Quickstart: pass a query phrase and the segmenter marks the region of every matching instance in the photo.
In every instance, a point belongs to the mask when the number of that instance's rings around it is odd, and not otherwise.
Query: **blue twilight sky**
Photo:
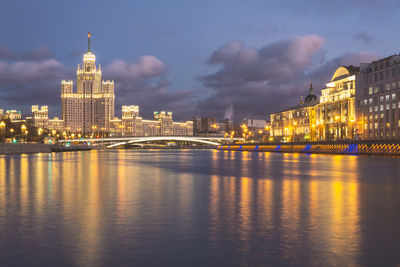
[[[305,95],[311,79],[318,94],[335,69],[341,65],[358,64],[397,53],[400,39],[398,32],[400,12],[400,1],[390,0],[338,0],[334,1],[316,0],[215,0],[192,1],[188,0],[106,1],[20,1],[4,1],[0,10],[0,109],[16,108],[28,112],[31,104],[48,104],[53,115],[60,115],[60,79],[75,79],[75,71],[87,47],[87,32],[92,31],[92,51],[96,54],[97,64],[102,64],[103,78],[114,79],[116,83],[116,110],[118,115],[121,104],[140,104],[142,116],[150,117],[153,110],[171,110],[178,119],[188,119],[194,115],[241,118],[245,116],[265,118],[272,112],[298,103],[301,95]]]

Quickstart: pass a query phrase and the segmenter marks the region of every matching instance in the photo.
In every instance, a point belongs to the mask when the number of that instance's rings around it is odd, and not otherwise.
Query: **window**
[[[383,111],[384,110],[384,106],[382,105],[380,105],[380,111]]]
[[[373,100],[372,98],[369,98],[369,104],[372,104]],[[366,103],[366,100],[365,101]]]
[[[389,101],[390,99],[390,95],[386,95],[385,97],[386,101]]]
[[[383,80],[383,72],[380,72],[380,80]]]
[[[391,87],[392,85],[392,89],[395,89],[396,87],[396,82],[392,82]]]
[[[376,107],[374,109],[376,113],[378,110],[378,106],[374,106]],[[400,107],[400,102],[399,105]],[[372,109],[371,107],[370,109]],[[370,112],[372,112],[371,110]]]
[[[395,77],[396,73],[395,69],[396,70],[397,69],[393,68],[392,69],[392,77]]]
[[[392,100],[395,100],[396,98],[396,94],[392,94]]]
[[[374,92],[374,93],[378,93],[379,92],[379,88],[377,87],[375,87]]]
[[[369,95],[373,94],[373,87],[369,87]]]
[[[386,104],[386,110],[389,110],[390,109],[390,105],[388,104]]]
[[[388,91],[390,90],[390,84],[388,83],[386,84],[385,85],[385,90]]]
[[[386,79],[389,79],[389,70],[386,70]]]
[[[384,99],[383,96],[380,96],[380,102],[383,102]]]

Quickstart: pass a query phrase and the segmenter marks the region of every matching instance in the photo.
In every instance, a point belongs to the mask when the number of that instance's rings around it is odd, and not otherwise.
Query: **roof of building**
[[[305,101],[304,103],[308,103],[315,102],[319,99],[318,98],[314,93],[313,91],[312,82],[310,85],[309,94],[306,96]]]
[[[341,66],[337,69],[332,77],[331,82],[339,80],[356,74],[359,73],[360,69],[359,67],[355,67],[352,65],[348,65],[350,66]]]
[[[306,107],[310,107],[315,105],[318,104],[318,98],[313,92],[312,82],[310,85],[309,93],[306,97],[304,103],[302,100],[299,105],[290,107],[280,111],[278,113],[287,111],[292,110],[298,109]]]

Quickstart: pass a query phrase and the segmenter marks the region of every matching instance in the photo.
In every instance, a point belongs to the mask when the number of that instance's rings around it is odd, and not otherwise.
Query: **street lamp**
[[[0,124],[1,133],[3,136],[5,128],[6,125],[4,121],[1,121]]]

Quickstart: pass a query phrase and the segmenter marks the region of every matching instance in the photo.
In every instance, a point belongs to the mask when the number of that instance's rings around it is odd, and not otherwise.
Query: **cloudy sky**
[[[240,118],[245,117],[265,118],[272,112],[298,103],[301,95],[305,95],[312,79],[317,95],[338,66],[367,62],[399,52],[400,38],[398,31],[400,8],[400,0],[282,0],[278,1],[270,0],[157,0],[137,1],[129,0],[101,1],[75,0],[63,1],[13,1],[3,2],[0,11],[0,108],[6,109],[15,108],[28,112],[32,104],[48,104],[52,115],[60,115],[60,79],[75,79],[75,71],[87,47],[87,32],[92,31],[92,50],[96,55],[97,63],[102,65],[104,78],[116,80],[116,109],[118,115],[121,105],[130,104],[140,105],[143,117],[151,117],[152,110],[171,110],[177,119],[188,119],[193,115]]]

